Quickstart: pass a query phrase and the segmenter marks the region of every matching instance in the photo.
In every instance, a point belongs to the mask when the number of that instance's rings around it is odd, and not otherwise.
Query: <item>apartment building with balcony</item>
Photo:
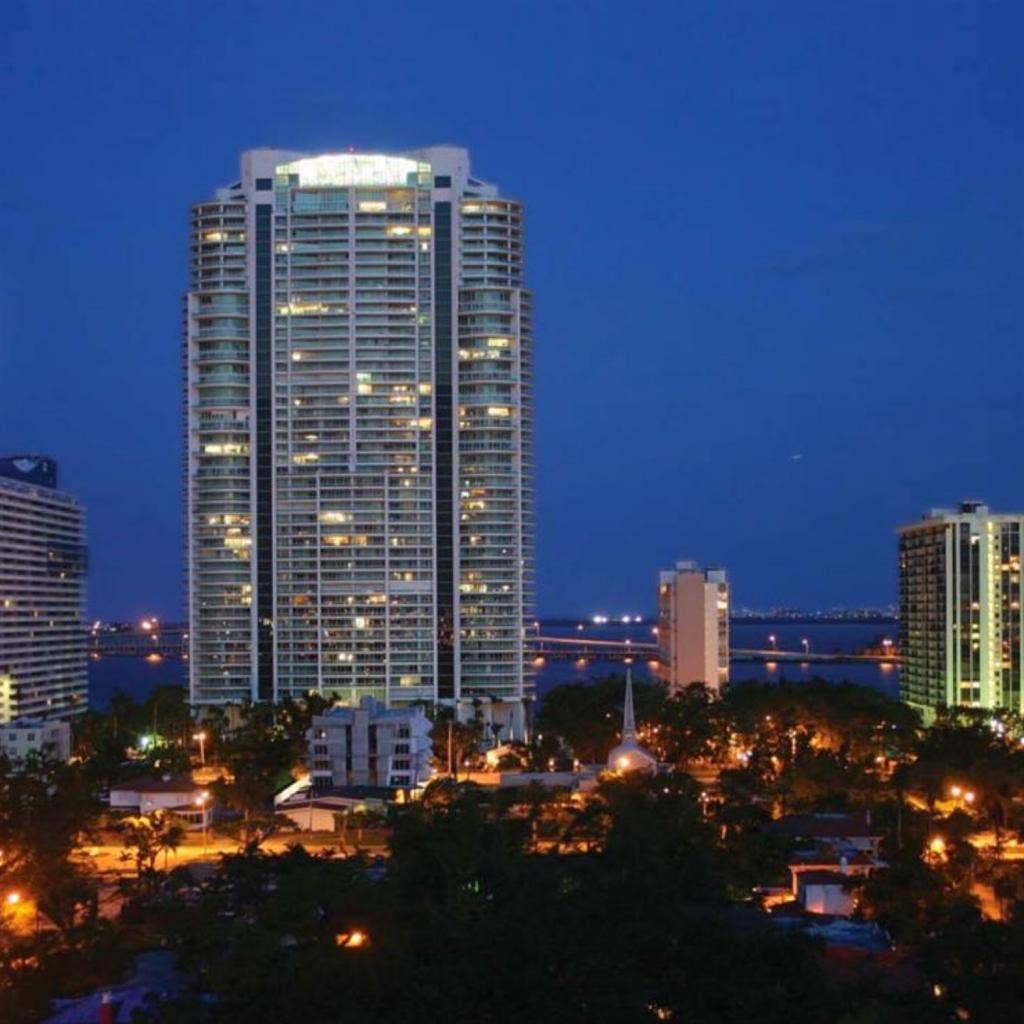
[[[524,281],[523,212],[520,204],[471,174],[465,149],[438,146],[403,154],[245,152],[239,178],[192,208],[190,287],[185,312],[186,479],[191,691],[197,705],[273,699],[316,691],[355,706],[368,696],[389,707],[423,701],[451,706],[464,718],[485,700],[509,735],[521,735],[530,688],[523,642],[533,600],[532,311]]]
[[[21,719],[44,720],[69,717],[87,709],[86,635],[83,621],[86,560],[84,509],[74,497],[57,489],[57,465],[51,458],[35,455],[0,457],[0,723]]]
[[[931,718],[938,706],[957,706],[1024,711],[1024,688],[1022,684],[1021,535],[1024,524],[1023,514],[994,514],[980,501],[964,501],[955,510],[937,509],[899,530],[901,697]]]

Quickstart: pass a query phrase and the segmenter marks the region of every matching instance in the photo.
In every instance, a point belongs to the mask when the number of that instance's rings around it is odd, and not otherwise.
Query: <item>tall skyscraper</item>
[[[466,150],[442,146],[397,155],[256,150],[243,153],[240,179],[192,209],[191,282],[185,314],[191,699],[200,704],[273,699],[315,690],[355,704],[366,695],[391,705],[423,700],[454,706],[466,717],[475,702],[519,735],[529,689],[523,647],[533,592],[531,301],[523,285],[522,208],[471,174]]]
[[[729,590],[725,570],[715,568],[701,568],[693,561],[679,561],[674,570],[659,573],[658,610],[659,675],[673,693],[694,682],[702,682],[715,692],[719,692],[729,679]]]
[[[74,497],[57,490],[57,467],[53,460],[39,456],[0,457],[0,723],[22,718],[60,718],[87,709],[86,640],[83,611],[86,564],[83,509]]]
[[[1022,684],[1021,536],[1024,514],[996,515],[978,501],[963,502],[956,511],[932,510],[918,522],[899,529],[901,689],[904,700],[925,711],[928,716],[940,705],[1024,711]]]

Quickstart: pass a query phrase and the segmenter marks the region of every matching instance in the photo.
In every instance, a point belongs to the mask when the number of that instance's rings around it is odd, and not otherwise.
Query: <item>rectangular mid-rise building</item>
[[[725,570],[718,568],[702,568],[692,561],[679,561],[674,569],[659,573],[658,613],[659,675],[673,694],[695,682],[703,683],[717,694],[729,680],[729,587]]]
[[[77,499],[57,489],[57,468],[54,460],[41,456],[0,457],[0,723],[22,718],[45,719],[66,717],[87,710],[86,634],[83,621],[86,562],[84,512]]]
[[[1024,527],[1024,514],[994,514],[981,502],[967,501],[954,510],[932,510],[919,521],[899,529],[901,691],[904,700],[931,716],[937,708],[959,706],[1024,711],[1021,653],[1021,534]]]
[[[420,705],[388,709],[371,697],[364,697],[357,707],[337,706],[314,718],[308,732],[310,777],[314,788],[365,785],[408,789],[415,788],[429,776],[429,763],[432,750],[430,735],[431,724]]]
[[[425,701],[455,708],[464,718],[483,700],[510,734],[521,735],[529,683],[523,640],[533,601],[532,312],[523,277],[523,214],[520,204],[472,175],[464,149],[440,146],[399,154],[248,151],[242,155],[240,178],[192,209],[191,280],[186,305],[187,509],[191,693],[196,705],[279,699],[315,691],[355,706],[367,696],[389,706]]]

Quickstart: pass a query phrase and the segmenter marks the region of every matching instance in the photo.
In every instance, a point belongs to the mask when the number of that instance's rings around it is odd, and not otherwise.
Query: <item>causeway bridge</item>
[[[188,626],[182,623],[159,624],[154,620],[144,620],[142,624],[95,628],[86,632],[90,657],[185,657],[188,652]],[[659,654],[657,643],[624,639],[600,639],[583,636],[565,636],[531,635],[527,641],[529,655],[536,660],[557,661],[658,662]],[[889,650],[854,653],[793,650],[732,648],[729,655],[733,662],[764,663],[899,663],[899,655]]]

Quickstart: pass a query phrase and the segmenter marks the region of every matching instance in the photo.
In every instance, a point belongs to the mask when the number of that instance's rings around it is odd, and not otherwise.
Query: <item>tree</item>
[[[19,890],[33,897],[38,908],[66,938],[84,920],[94,919],[96,884],[90,872],[72,861],[73,853],[95,826],[100,808],[94,797],[85,771],[79,765],[68,765],[43,755],[34,754],[16,765],[0,755],[0,885],[4,891]]]
[[[588,763],[604,763],[610,750],[620,739],[625,683],[624,676],[611,676],[590,682],[558,686],[548,692],[537,716],[536,731],[544,736],[553,735],[560,738],[580,761]],[[663,689],[659,684],[634,683],[634,697],[637,720],[645,724],[657,724],[665,698]]]
[[[185,828],[179,819],[167,810],[160,808],[147,815],[129,816],[120,823],[124,851],[122,859],[135,861],[137,878],[141,880],[144,875],[150,875],[155,871],[156,861],[162,852],[165,857],[165,868],[167,855],[177,849],[185,835]]]
[[[449,771],[457,778],[459,770],[467,756],[479,750],[482,741],[484,725],[482,717],[478,714],[468,722],[459,722],[451,712],[447,711],[436,718],[430,734],[432,743],[433,753],[432,763],[440,771]]]
[[[235,811],[241,818],[240,824],[227,822],[217,827],[222,833],[237,836],[243,844],[258,846],[275,832],[295,828],[291,820],[274,812],[273,796],[292,780],[294,769],[302,754],[302,743],[296,718],[290,718],[288,727],[276,721],[274,707],[267,705],[250,705],[243,710],[243,721],[239,727],[221,738],[217,756],[230,773],[230,779],[215,782],[210,786],[218,803]],[[298,715],[297,705],[290,704],[286,715]]]

